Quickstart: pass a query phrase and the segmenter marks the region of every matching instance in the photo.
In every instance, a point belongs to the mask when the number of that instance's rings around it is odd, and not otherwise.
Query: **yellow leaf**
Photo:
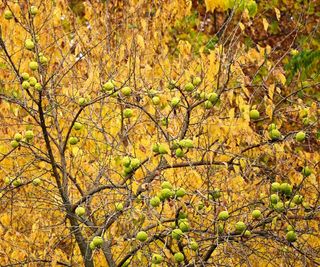
[[[280,10],[276,8],[274,8],[277,19],[279,22],[281,15]]]
[[[263,26],[265,31],[267,31],[269,24],[266,18],[263,18],[262,20]]]
[[[143,51],[145,48],[145,44],[144,39],[141,35],[137,35],[137,43],[141,50]]]
[[[270,99],[273,99],[275,87],[275,84],[271,84],[268,89],[268,94]]]
[[[239,26],[242,31],[244,31],[245,27],[243,23],[239,22]]]
[[[269,118],[272,119],[273,112],[273,108],[272,105],[268,105],[266,109],[266,113]]]

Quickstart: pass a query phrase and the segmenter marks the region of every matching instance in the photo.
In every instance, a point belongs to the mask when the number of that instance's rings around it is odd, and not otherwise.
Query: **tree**
[[[281,49],[272,43],[287,15],[280,7],[252,1],[198,1],[90,1],[61,1],[16,2],[4,1],[1,22],[1,122],[0,169],[3,179],[1,186],[1,265],[50,263],[54,265],[117,266],[144,266],[161,263],[165,265],[198,266],[250,264],[259,261],[262,265],[319,264],[319,183],[319,76],[316,49],[320,46],[307,25],[314,23],[315,13],[297,15],[296,7],[287,6],[293,13],[293,24],[287,25],[291,32],[280,32]],[[306,33],[313,43],[301,42]],[[305,26],[298,25],[305,18]],[[261,29],[259,36],[254,32]]]

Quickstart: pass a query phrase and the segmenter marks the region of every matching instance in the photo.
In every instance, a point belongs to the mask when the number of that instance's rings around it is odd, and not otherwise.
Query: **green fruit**
[[[4,14],[5,19],[9,20],[13,18],[13,15],[11,11],[10,10],[6,10],[5,9]]]
[[[189,231],[190,227],[188,222],[184,221],[183,221],[179,223],[179,228],[182,232],[186,232]]]
[[[259,111],[254,109],[255,110],[251,110],[249,113],[249,115],[250,119],[255,120],[259,119],[260,115]]]
[[[199,247],[197,242],[193,240],[192,240],[189,245],[190,245],[190,248],[195,251],[198,250]]]
[[[98,247],[102,245],[103,243],[103,241],[102,237],[98,236],[95,236],[92,241],[95,247]]]
[[[280,184],[277,182],[275,182],[271,184],[271,192],[279,192],[280,190]]]
[[[207,101],[208,100],[213,104],[218,100],[218,96],[214,91],[213,93],[209,93],[206,97],[207,97]]]
[[[77,130],[77,131],[82,129],[82,124],[78,122],[75,122],[73,126],[73,129]]]
[[[164,145],[160,144],[159,147],[159,153],[162,154],[167,154],[168,153],[166,147]]]
[[[33,41],[30,39],[26,39],[25,44],[25,48],[29,50],[35,49],[34,48],[35,46]]]
[[[208,100],[207,99],[204,103],[205,110],[206,109],[211,109],[213,106],[212,102]]]
[[[136,238],[138,240],[141,242],[143,242],[147,240],[148,238],[148,236],[146,232],[142,231],[141,231],[137,233]]]
[[[168,89],[172,90],[176,88],[176,81],[172,80],[173,81],[170,81],[168,85]]]
[[[85,214],[85,208],[80,206],[76,208],[75,213],[79,216],[81,217],[82,216]]]
[[[38,13],[38,8],[35,6],[31,6],[30,9],[30,14],[34,16]]]
[[[292,186],[287,183],[282,183],[280,186],[280,190],[283,194],[287,195],[291,195],[292,191]]]
[[[273,204],[277,204],[280,199],[278,195],[276,194],[272,194],[270,197],[270,202]]]
[[[244,235],[246,237],[250,237],[251,236],[251,232],[249,230],[245,230]]]
[[[235,224],[235,228],[237,233],[242,233],[246,228],[246,224],[244,222],[240,221]]]
[[[274,206],[274,209],[278,212],[283,212],[285,207],[284,206],[283,202],[281,201],[277,202]]]
[[[173,193],[170,189],[166,188],[162,189],[160,193],[162,198],[164,199],[168,199],[169,198],[174,194],[171,193]]]
[[[131,160],[130,166],[134,169],[137,169],[140,165],[141,163],[139,159],[135,158],[134,158],[132,159]]]
[[[29,74],[25,72],[21,74],[22,79],[26,81],[28,80],[30,76],[29,75]]]
[[[311,175],[311,173],[312,173],[310,168],[307,166],[303,168],[302,171],[303,176],[307,177]]]
[[[69,144],[72,145],[76,145],[79,141],[77,137],[70,137],[69,140]]]
[[[19,142],[15,140],[12,140],[11,143],[10,142],[12,148],[17,148],[19,146]]]
[[[132,91],[130,87],[124,87],[121,89],[121,93],[125,96],[130,96]]]
[[[288,225],[286,229],[287,232],[292,231],[294,231],[294,229],[292,225]]]
[[[274,129],[270,131],[269,134],[269,135],[272,140],[277,140],[281,138],[281,134],[279,130],[275,129]]]
[[[156,196],[156,197],[151,198],[150,201],[150,205],[153,207],[158,207],[159,206],[161,201],[160,202],[160,198]]]
[[[123,115],[125,118],[129,118],[132,117],[133,113],[133,111],[131,109],[127,108],[125,110],[124,108]]]
[[[194,147],[193,142],[191,139],[184,139],[179,141],[179,145],[183,148],[192,148]]]
[[[41,91],[42,89],[42,85],[40,83],[36,83],[34,86],[34,87],[37,91]]]
[[[14,136],[14,140],[18,141],[19,143],[22,139],[22,135],[20,133],[16,133]]]
[[[305,140],[306,134],[303,132],[301,131],[297,133],[295,137],[296,141],[301,142]]]
[[[25,89],[29,89],[30,87],[30,83],[27,81],[23,81],[22,84],[22,88]]]
[[[47,65],[48,61],[48,59],[44,56],[43,55],[39,57],[39,60],[41,64],[46,65]]]
[[[172,238],[178,240],[183,236],[183,233],[181,229],[174,229],[171,234]]]
[[[166,188],[171,190],[172,188],[172,186],[170,182],[166,181],[165,181],[161,184],[161,188],[164,189]]]
[[[80,106],[82,106],[86,105],[86,101],[87,102],[85,98],[79,98],[78,102]]]
[[[4,182],[6,185],[10,185],[10,184],[12,180],[11,178],[7,177],[4,178]]]
[[[124,207],[123,203],[119,202],[121,203],[116,203],[115,205],[116,211],[122,211]]]
[[[302,204],[303,200],[303,196],[299,195],[295,195],[292,200],[293,203],[298,205]]]
[[[90,242],[89,247],[91,250],[94,250],[96,247],[93,242]]]
[[[28,82],[30,82],[28,83],[32,86],[35,86],[36,82],[37,84],[37,79],[34,77],[30,77]]]
[[[32,130],[29,130],[25,132],[25,136],[26,140],[30,140],[34,138],[34,135]]]
[[[122,162],[123,166],[128,167],[130,166],[131,162],[131,160],[129,156],[125,156],[124,158],[123,156]]]
[[[152,257],[152,263],[155,264],[159,264],[163,261],[163,257],[159,254],[153,254]]]
[[[34,180],[33,178],[32,184],[35,186],[39,186],[41,183],[42,182],[40,178],[35,178]]]
[[[187,83],[185,86],[185,90],[188,92],[190,92],[194,90],[195,88],[193,84],[191,83]]]
[[[184,212],[180,211],[178,217],[179,220],[183,219],[187,219],[187,214]]]
[[[153,144],[152,149],[153,152],[155,153],[159,153],[159,144]]]
[[[175,155],[180,158],[184,156],[184,153],[182,149],[181,148],[177,148],[175,152]]]
[[[198,86],[201,82],[202,81],[200,77],[194,77],[192,81],[192,82],[194,86]]]
[[[152,103],[155,105],[159,105],[160,103],[160,98],[158,96],[154,96],[152,99]]]
[[[312,121],[308,118],[303,118],[302,122],[304,126],[308,126],[311,122]]]
[[[218,219],[222,221],[226,221],[229,217],[229,215],[228,211],[223,211],[219,213],[218,218]]]
[[[180,198],[178,197],[182,197],[186,195],[186,192],[184,188],[180,188],[176,191],[175,196],[176,194],[176,197]]]
[[[38,63],[35,61],[31,61],[29,64],[29,68],[34,71],[38,69]]]
[[[184,255],[180,252],[178,252],[174,254],[174,257],[175,261],[179,263],[180,262],[184,261]]]
[[[286,201],[285,203],[285,207],[292,208],[294,208],[296,205],[293,201],[289,202],[291,201]]]
[[[127,175],[131,173],[132,173],[133,169],[130,165],[129,167],[124,167],[124,171],[125,175]]]
[[[203,202],[199,202],[198,205],[198,210],[202,210],[204,207],[204,203]]]
[[[255,219],[259,219],[261,216],[262,215],[260,210],[253,210],[252,213],[252,217]]]
[[[22,180],[20,178],[16,178],[12,183],[13,186],[16,187],[20,186],[22,184]]]
[[[296,233],[294,231],[290,231],[286,234],[286,238],[288,242],[295,242],[297,239]]]
[[[104,85],[103,83],[102,90],[103,91],[110,91],[114,90],[115,86],[114,85],[111,81],[106,82]]]
[[[277,128],[276,125],[277,124],[271,123],[268,127],[268,131],[271,131]]]
[[[221,197],[221,193],[220,189],[216,188],[213,188],[215,189],[211,192],[211,196],[215,199],[217,199]]]
[[[178,107],[180,103],[180,98],[177,97],[173,97],[171,101],[171,106],[174,108]]]

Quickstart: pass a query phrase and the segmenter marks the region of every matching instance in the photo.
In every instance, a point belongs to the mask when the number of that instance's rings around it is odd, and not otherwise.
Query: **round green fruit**
[[[178,240],[183,236],[183,233],[181,229],[174,229],[171,234],[172,238]]]
[[[19,142],[15,140],[12,140],[11,143],[10,142],[12,148],[17,148],[19,146]]]
[[[184,148],[192,148],[194,147],[193,142],[191,139],[184,139],[179,141],[179,145]]]
[[[270,138],[273,140],[279,140],[281,138],[281,134],[279,130],[278,129],[274,129],[270,131],[269,134]]]
[[[28,81],[31,86],[35,86],[36,82],[37,84],[37,79],[34,77],[30,77]]]
[[[184,261],[184,255],[180,252],[178,252],[174,254],[174,258],[176,262],[180,263],[180,262]]]
[[[155,264],[159,264],[163,261],[163,257],[159,254],[153,254],[152,257],[152,263]]]
[[[130,87],[124,87],[121,89],[121,93],[125,96],[130,96],[132,91]]]
[[[150,205],[153,207],[158,207],[159,206],[161,201],[159,197],[156,196],[150,199]]]
[[[273,204],[277,204],[280,199],[278,195],[276,194],[272,194],[270,197],[270,202]]]
[[[155,144],[153,144],[152,149],[153,152],[155,153],[159,153],[159,144],[157,143]]]
[[[274,205],[274,209],[278,212],[283,212],[285,208],[283,203],[284,202],[280,201],[278,202]]]
[[[12,181],[12,179],[8,177],[6,177],[4,178],[4,182],[6,185],[10,185],[10,184]]]
[[[37,91],[41,91],[42,89],[42,85],[40,83],[36,83],[34,86],[34,87]]]
[[[116,203],[115,205],[116,211],[122,211],[124,207],[123,203]]]
[[[125,156],[124,158],[123,156],[122,163],[124,167],[129,167],[131,163],[131,160],[129,156]]]
[[[271,184],[271,192],[279,192],[280,190],[280,183],[276,182],[275,182]]]
[[[254,110],[250,110],[249,115],[250,119],[255,120],[259,119],[260,115],[259,111],[255,109]]]
[[[95,247],[98,247],[102,245],[103,243],[103,241],[102,237],[98,236],[95,236],[92,241]]]
[[[9,20],[13,18],[13,15],[11,11],[10,10],[6,10],[5,9],[4,14],[5,19]]]
[[[296,233],[293,231],[289,231],[288,233],[287,231],[286,238],[288,242],[295,242],[297,239]]]
[[[38,8],[35,6],[31,6],[30,9],[30,14],[34,16],[38,13]]]
[[[186,195],[186,190],[184,188],[180,188],[176,191],[175,196],[176,194],[176,197],[180,198],[178,197],[182,197]]]
[[[29,50],[33,50],[35,46],[33,41],[30,39],[26,39],[25,44],[25,48]]]
[[[292,225],[288,225],[286,229],[287,232],[292,231],[294,231],[294,229]]]
[[[27,130],[25,133],[25,137],[27,141],[33,139],[34,138],[34,134],[32,130]]]
[[[107,81],[109,82],[104,83],[102,87],[102,91],[110,91],[114,90],[115,86],[114,85],[111,81]]]
[[[307,177],[311,175],[311,173],[312,173],[310,168],[307,166],[305,166],[302,170],[302,172],[303,176]]]
[[[73,126],[73,129],[77,130],[77,131],[82,129],[82,124],[78,122],[75,122]]]
[[[25,89],[29,89],[30,87],[30,83],[27,81],[23,81],[22,84],[22,88]]]
[[[38,67],[39,67],[37,62],[35,61],[31,61],[29,64],[29,68],[34,71],[38,69]]]
[[[200,85],[201,81],[202,81],[200,77],[194,77],[192,81],[193,85],[196,86]]]
[[[137,169],[140,165],[141,163],[139,159],[138,158],[134,158],[132,159],[131,160],[130,165],[133,169]]]
[[[180,98],[177,97],[173,97],[171,101],[171,106],[174,108],[178,107],[180,103]]]
[[[190,227],[188,222],[186,221],[181,221],[179,224],[179,228],[182,232],[186,232],[189,231]]]
[[[77,137],[70,137],[69,140],[69,144],[72,145],[76,145],[79,141]]]
[[[137,233],[136,238],[138,240],[141,242],[143,242],[147,240],[148,238],[148,236],[146,232],[145,231],[141,231]]]
[[[260,218],[262,214],[260,210],[253,210],[252,213],[252,217],[255,219],[259,219]]]
[[[293,203],[297,205],[298,205],[302,204],[303,200],[303,196],[299,195],[295,195],[292,200]]]
[[[177,148],[175,152],[175,155],[179,158],[184,157],[184,153],[182,149],[181,148]]]
[[[251,232],[249,230],[245,230],[244,235],[244,236],[248,238],[249,237],[251,236]]]
[[[175,80],[171,80],[168,85],[168,89],[172,90],[176,88],[176,81]]]
[[[39,186],[41,183],[42,182],[40,178],[35,178],[34,180],[33,178],[32,184],[35,186]]]
[[[47,65],[48,61],[48,59],[44,56],[43,55],[39,57],[39,60],[42,65]]]
[[[187,83],[185,86],[185,90],[188,92],[190,92],[194,90],[195,88],[193,84],[191,83]]]
[[[22,180],[20,178],[16,178],[12,183],[13,186],[16,187],[20,186],[22,184]]]
[[[280,186],[280,190],[283,194],[287,195],[291,195],[292,191],[292,186],[287,183],[282,183]]]
[[[133,111],[131,109],[127,108],[123,110],[123,115],[125,118],[129,118],[132,117],[133,113]]]
[[[156,96],[155,95],[152,99],[152,103],[155,105],[159,105],[161,100],[160,101],[160,97]]]
[[[222,221],[226,221],[229,217],[229,215],[228,211],[221,211],[218,216],[218,219]]]
[[[218,95],[214,92],[212,93],[210,93],[206,96],[208,101],[210,101],[213,105],[218,99]]]
[[[82,216],[85,214],[85,208],[80,206],[76,208],[75,213],[79,216],[81,217]]]
[[[26,81],[28,80],[30,76],[29,75],[29,74],[25,72],[21,74],[22,79]]]
[[[14,136],[14,140],[18,141],[19,143],[22,139],[22,135],[20,133],[16,133]]]
[[[204,103],[205,110],[206,109],[211,109],[213,106],[212,102],[208,100],[207,99]]]
[[[221,197],[221,193],[220,189],[216,188],[214,188],[214,189],[211,193],[211,195],[215,200],[220,198]]]
[[[246,228],[246,224],[244,222],[240,221],[235,224],[235,229],[237,233],[243,233],[243,232]]]
[[[161,188],[164,189],[166,188],[171,190],[173,188],[170,182],[166,181],[165,181],[161,184]]]
[[[159,153],[162,154],[167,154],[168,153],[166,147],[164,145],[160,144],[159,147]]]
[[[198,250],[199,246],[197,242],[193,240],[192,240],[189,245],[190,245],[190,248],[195,251]]]
[[[275,123],[271,123],[268,127],[268,131],[271,131],[277,128]]]
[[[96,247],[93,242],[90,242],[89,247],[91,250],[94,250]]]
[[[166,188],[165,188],[161,190],[160,195],[161,193],[161,198],[163,199],[167,199],[171,197],[172,197],[173,193],[170,189]]]
[[[305,140],[306,134],[303,132],[301,131],[297,133],[295,137],[296,141],[301,142]]]
[[[86,105],[87,102],[85,98],[79,98],[78,103],[81,107],[82,106]]]

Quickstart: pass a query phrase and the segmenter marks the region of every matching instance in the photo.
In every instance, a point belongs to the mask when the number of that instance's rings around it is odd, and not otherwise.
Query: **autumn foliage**
[[[5,1],[1,1],[0,55],[0,175],[0,266],[9,266],[302,266],[320,266],[320,235],[319,231],[320,191],[320,71],[319,4],[315,1],[257,1],[251,0],[157,1],[75,1]]]

